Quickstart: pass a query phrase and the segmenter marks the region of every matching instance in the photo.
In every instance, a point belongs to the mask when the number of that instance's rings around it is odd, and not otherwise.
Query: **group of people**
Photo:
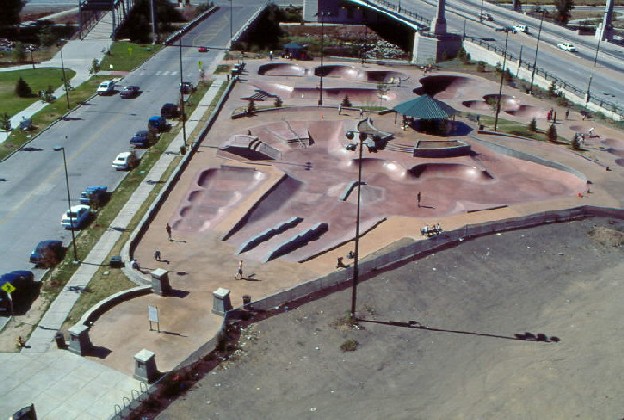
[[[441,234],[443,230],[440,225],[441,224],[437,223],[430,227],[427,224],[425,227],[421,228],[421,233],[423,236],[427,236],[429,237]]]

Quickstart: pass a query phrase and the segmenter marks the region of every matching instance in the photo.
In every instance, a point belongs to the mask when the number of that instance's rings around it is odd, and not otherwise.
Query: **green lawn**
[[[100,71],[110,71],[112,66],[112,70],[117,71],[131,71],[140,65],[162,49],[162,45],[142,44],[137,44],[124,41],[125,42],[114,42],[109,52],[103,59],[100,66]]]
[[[37,93],[41,90],[46,90],[50,86],[55,90],[62,85],[62,73],[61,69],[51,68],[43,68],[39,69],[35,69],[19,70],[7,72],[0,72],[0,114],[6,113],[10,116],[12,116],[28,107],[38,99]],[[28,98],[19,98],[15,93],[15,88],[20,76],[26,81],[31,88],[35,96]],[[66,68],[65,72],[68,80],[72,78],[75,72]]]

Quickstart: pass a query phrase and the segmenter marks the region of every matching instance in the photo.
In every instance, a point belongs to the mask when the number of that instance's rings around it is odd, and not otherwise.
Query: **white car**
[[[61,223],[64,228],[69,229],[79,229],[87,222],[89,217],[91,213],[91,208],[87,205],[82,204],[73,206],[68,210],[64,212],[61,219]]]
[[[111,80],[109,81],[105,81],[101,82],[97,89],[97,94],[100,95],[105,95],[112,94],[114,91],[115,86],[115,82]]]
[[[129,170],[138,165],[138,159],[136,154],[134,151],[132,151],[119,153],[115,159],[112,163],[112,167],[117,170]]]
[[[529,29],[527,25],[521,24],[517,24],[513,26],[514,30],[517,32],[529,33]]]
[[[560,49],[566,51],[575,52],[576,50],[576,46],[575,48],[574,44],[568,43],[560,43],[556,46]]]

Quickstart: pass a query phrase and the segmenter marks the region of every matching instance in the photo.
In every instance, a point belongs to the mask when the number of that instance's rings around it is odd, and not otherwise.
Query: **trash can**
[[[124,265],[123,264],[121,256],[117,255],[111,257],[110,262],[109,264],[111,268],[120,268]]]
[[[57,348],[61,349],[65,349],[66,348],[66,344],[64,335],[60,331],[55,334],[55,339],[57,347]]]
[[[180,147],[180,155],[185,155],[186,153],[186,147],[187,146],[183,145],[181,146]]]
[[[251,302],[251,296],[249,295],[244,295],[242,296],[243,302],[244,307],[247,307]]]

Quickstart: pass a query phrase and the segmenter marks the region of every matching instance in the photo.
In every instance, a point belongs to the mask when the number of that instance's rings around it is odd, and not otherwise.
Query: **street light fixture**
[[[182,59],[182,36],[180,36],[179,41],[179,61],[180,83],[180,109],[182,122],[184,146],[186,149],[187,145],[186,120],[184,97],[184,87]]]
[[[507,56],[508,39],[509,31],[507,31],[506,36],[504,54],[504,59],[501,70],[501,76],[498,96],[497,101],[495,117],[494,126],[494,132],[497,128],[498,119],[501,108],[502,90],[505,73]]]
[[[60,51],[61,64],[62,70],[63,86],[64,88],[66,93],[67,107],[68,111],[70,108],[69,87],[69,86],[67,82],[65,69],[64,65],[63,54],[63,48],[61,44]],[[60,42],[66,41],[65,39],[61,39]]]
[[[74,257],[74,262],[79,263],[80,261],[77,256],[76,241],[74,229],[73,218],[71,210],[71,202],[69,182],[68,176],[68,172],[66,159],[65,148],[61,146],[56,146],[52,149],[55,151],[61,151],[62,153],[65,173],[67,193],[68,210],[68,214],[70,219],[70,229],[72,237],[72,242]]]
[[[363,148],[368,136],[366,133],[360,132],[358,135],[358,143],[347,143],[346,150],[353,151],[358,148],[358,170],[356,216],[356,225],[354,251],[353,279],[352,288],[352,298],[350,315],[353,322],[356,318],[357,288],[359,280],[359,249],[360,227],[360,212],[361,196],[362,174],[362,164]],[[353,140],[355,136],[355,132],[349,131],[346,136],[348,140]],[[365,144],[369,151],[374,153],[377,151],[374,145]]]
[[[323,105],[323,71],[324,73],[323,67],[324,45],[324,17],[331,14],[328,12],[318,12],[317,15],[321,21],[321,63],[319,71],[320,81],[320,87],[318,105],[321,106]]]
[[[529,92],[531,95],[533,92],[534,78],[535,76],[537,60],[538,55],[540,38],[544,19],[545,14],[545,10],[544,10],[540,13],[542,13],[540,24],[538,32],[536,48],[534,61],[532,70],[530,87]]]
[[[233,8],[232,10],[233,5],[233,3],[232,5],[233,0],[229,0],[230,2],[230,47],[232,46],[233,40]]]

